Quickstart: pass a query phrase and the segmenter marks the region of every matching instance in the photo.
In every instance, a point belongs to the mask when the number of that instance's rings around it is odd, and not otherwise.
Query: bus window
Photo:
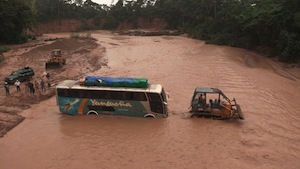
[[[104,99],[111,99],[111,95],[110,91],[101,91],[101,98]]]
[[[98,90],[89,90],[85,91],[87,92],[87,98],[94,99],[101,99],[103,96],[103,92]]]
[[[71,97],[75,97],[75,98],[79,97],[79,90],[70,90],[70,92],[69,96]]]
[[[149,100],[153,102],[161,102],[161,99],[159,94],[155,93],[148,93]]]
[[[88,97],[86,98],[95,99],[110,99],[110,95],[109,91],[92,90],[91,90],[87,91],[87,93]]]
[[[125,92],[121,91],[110,91],[110,99],[115,100],[127,100],[126,97]]]
[[[132,100],[141,101],[147,101],[147,100],[146,96],[144,92],[132,92]]]
[[[150,108],[152,112],[161,113],[162,115],[163,111],[163,105],[160,95],[157,93],[148,93],[149,102],[150,104]]]
[[[69,89],[58,89],[57,91],[57,95],[63,97],[69,97]]]
[[[88,98],[88,94],[89,94],[87,90],[83,90],[79,92],[81,94],[79,96],[82,98]]]
[[[132,100],[132,93],[130,92],[122,92],[123,98],[123,100]]]
[[[88,97],[88,93],[84,90],[80,90],[72,89],[70,91],[70,97],[79,98],[87,98]]]

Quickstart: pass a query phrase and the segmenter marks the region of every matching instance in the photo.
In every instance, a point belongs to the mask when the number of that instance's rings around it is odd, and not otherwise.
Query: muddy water
[[[102,32],[92,34],[107,51],[104,59],[108,59],[108,65],[94,74],[108,76],[147,77],[150,83],[161,83],[169,94],[169,104],[170,116],[166,118],[147,119],[139,118],[98,116],[73,117],[60,114],[53,98],[34,106],[30,109],[24,111],[23,115],[27,117],[25,121],[15,128],[0,140],[0,168],[9,169],[53,168],[57,169],[64,168],[153,168],[240,168],[300,168],[300,87],[299,82],[290,80],[276,74],[266,62],[254,53],[240,49],[211,45],[207,45],[202,42],[184,37],[143,37],[121,36]],[[241,106],[245,116],[246,121],[232,120],[222,121],[207,119],[190,118],[187,112],[193,91],[196,86],[218,87],[230,98],[234,97]]]

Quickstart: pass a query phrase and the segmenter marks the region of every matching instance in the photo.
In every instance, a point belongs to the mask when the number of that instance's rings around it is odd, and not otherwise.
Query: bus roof
[[[80,85],[79,81],[71,80],[63,80],[65,81],[61,81],[56,87],[56,88],[65,89],[79,89],[96,90],[101,90],[118,91],[126,91],[141,92],[145,92],[160,93],[162,90],[162,85],[158,84],[149,84],[148,88],[140,88],[122,87],[115,87],[97,86],[88,86]]]

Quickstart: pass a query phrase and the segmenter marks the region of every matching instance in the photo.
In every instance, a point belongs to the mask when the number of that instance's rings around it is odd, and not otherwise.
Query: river
[[[107,49],[104,58],[108,60],[108,65],[93,73],[95,75],[121,77],[143,77],[148,78],[150,83],[157,83],[162,84],[168,93],[169,117],[150,119],[126,117],[96,116],[82,116],[78,117],[61,114],[58,110],[55,97],[35,105],[21,113],[27,118],[0,140],[0,169],[80,169],[84,168],[95,169],[117,169],[121,168],[140,169],[161,168],[186,169],[207,168],[212,169],[226,168],[231,169],[236,168],[251,169],[256,168],[271,169],[300,169],[300,83],[276,74],[265,59],[253,52],[237,48],[205,44],[203,41],[196,40],[183,36],[156,36],[152,37],[122,36],[111,33],[99,31],[91,34],[99,44]],[[192,95],[195,87],[216,87],[222,90],[230,99],[235,98],[243,111],[246,120],[215,120],[203,118],[190,118],[188,110]]]

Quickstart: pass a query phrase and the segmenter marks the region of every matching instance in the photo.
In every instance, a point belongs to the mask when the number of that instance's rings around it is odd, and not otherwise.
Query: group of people
[[[205,108],[206,106],[206,100],[205,95],[204,97],[201,93],[198,99],[198,104],[201,108]],[[208,107],[211,108],[215,108],[219,106],[220,105],[220,101],[219,99],[215,99],[213,102],[213,99],[209,99],[209,102]]]
[[[46,91],[46,81],[45,83],[44,79],[40,79],[42,80],[40,82],[36,81],[33,83],[30,81],[28,81],[26,85],[28,91],[29,88],[29,92],[34,95],[35,93],[35,91]],[[16,87],[17,92],[21,92],[21,86],[20,88],[21,82],[18,80],[16,80],[14,84]],[[6,96],[10,95],[10,92],[9,85],[6,81],[5,84],[4,88],[5,87]],[[49,80],[48,83],[48,87],[50,87],[51,86]],[[26,87],[25,90],[26,92]]]

